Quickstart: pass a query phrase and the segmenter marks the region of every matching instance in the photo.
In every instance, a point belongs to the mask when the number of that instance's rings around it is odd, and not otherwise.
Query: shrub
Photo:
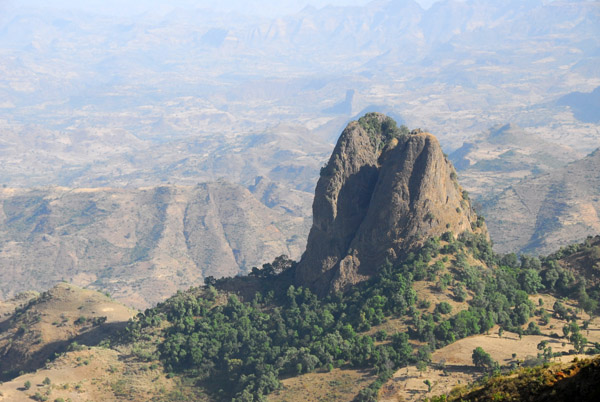
[[[73,324],[78,325],[82,325],[86,323],[87,319],[85,316],[81,316],[73,322],[75,323]]]
[[[452,311],[452,307],[449,303],[445,302],[441,302],[436,306],[435,311],[440,313],[441,314],[448,314]]]
[[[39,402],[47,401],[48,399],[48,397],[38,392],[37,392],[30,398],[36,401],[41,401]]]
[[[478,347],[473,350],[472,357],[473,362],[476,367],[481,368],[486,368],[491,369],[498,365],[498,363],[494,361],[488,353],[484,351],[482,347]]]

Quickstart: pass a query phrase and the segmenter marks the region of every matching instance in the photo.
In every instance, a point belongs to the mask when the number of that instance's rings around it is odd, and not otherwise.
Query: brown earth
[[[556,170],[528,178],[510,187],[495,198],[485,203],[483,211],[487,218],[489,230],[497,252],[524,252],[538,254],[546,254],[554,251],[563,245],[579,242],[589,235],[597,235],[600,231],[600,149],[583,158]]]
[[[34,291],[28,291],[16,295],[16,296],[8,300],[4,301],[0,301],[0,328],[4,322],[10,319],[17,308],[20,308],[27,304],[32,299],[39,297],[39,293]]]
[[[278,207],[268,208],[244,187],[223,182],[201,184],[193,187],[165,186],[134,189],[83,189],[49,188],[32,190],[0,188],[0,299],[7,299],[25,290],[45,290],[64,280],[83,286],[111,293],[116,299],[135,307],[144,308],[163,300],[180,289],[202,284],[205,277],[232,276],[268,262],[283,253],[297,259],[303,249],[309,221],[297,211],[285,212]],[[278,189],[262,181],[254,191],[277,206]]]
[[[324,402],[353,401],[360,390],[366,387],[376,379],[375,375],[370,371],[334,369],[330,372],[310,373],[282,380],[282,388],[266,397],[269,402]]]
[[[495,360],[502,366],[507,366],[513,363],[520,364],[528,359],[535,358],[539,352],[537,345],[543,340],[548,341],[548,346],[552,347],[553,352],[568,352],[572,347],[566,339],[550,337],[551,332],[562,334],[562,327],[568,322],[551,317],[549,324],[545,326],[540,326],[542,335],[525,335],[521,338],[515,333],[505,332],[500,338],[497,326],[491,329],[488,334],[477,335],[462,339],[435,351],[432,355],[432,365],[422,373],[414,366],[399,369],[394,375],[382,388],[380,395],[380,401],[384,402],[409,401],[417,401],[427,397],[449,393],[454,387],[471,383],[484,374],[480,370],[476,369],[472,361],[472,353],[475,348],[482,347]],[[588,330],[582,330],[582,334],[587,338],[589,343],[600,342],[600,319],[596,317],[590,322]],[[529,298],[536,304],[541,297],[545,310],[552,314],[552,306],[557,299],[549,295],[534,295]],[[577,355],[568,354],[551,360],[565,362],[573,360]],[[578,323],[581,328],[583,320],[590,320],[589,315],[580,312]],[[563,302],[567,308],[577,309],[575,302]],[[424,380],[429,380],[433,386],[430,393]],[[533,321],[538,321],[536,316]]]
[[[0,384],[0,401],[15,402],[30,402],[36,393],[46,396],[52,401],[60,398],[74,402],[127,400],[132,401],[169,400],[169,396],[177,387],[176,381],[165,377],[162,366],[152,366],[148,363],[137,362],[114,350],[96,347],[67,353],[36,372],[22,375],[10,381]],[[24,385],[28,380],[31,385],[31,389],[25,389]],[[46,377],[50,380],[50,384],[43,384]]]
[[[73,342],[86,345],[96,345],[123,327],[137,312],[95,291],[81,289],[69,284],[61,283],[50,290],[29,300],[27,304],[15,311],[9,319],[0,324],[0,372],[3,378],[10,378],[20,371],[31,371],[43,366],[46,361],[56,353],[63,352]]]
[[[600,381],[600,356],[588,357],[576,357],[568,363],[550,363],[533,368],[524,368],[504,376],[494,377],[488,379],[481,384],[477,384],[467,387],[461,387],[452,391],[447,401],[476,402],[486,402],[492,400],[528,401],[534,402],[551,401],[564,401],[571,400],[581,402],[597,402],[600,398],[600,389],[598,385]]]

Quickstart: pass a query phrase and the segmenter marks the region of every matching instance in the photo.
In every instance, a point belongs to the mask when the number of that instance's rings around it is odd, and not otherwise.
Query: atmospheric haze
[[[195,272],[209,266],[219,269],[215,256],[228,255],[226,266],[242,272],[280,252],[298,258],[307,235],[313,193],[319,174],[346,123],[368,112],[380,111],[411,128],[424,128],[437,136],[445,152],[459,163],[461,181],[478,205],[497,205],[490,199],[531,175],[549,173],[594,151],[599,145],[598,109],[580,110],[583,103],[596,102],[600,80],[600,2],[582,1],[441,1],[426,9],[411,0],[379,1],[327,8],[324,1],[288,1],[266,8],[263,2],[219,2],[218,9],[201,2],[109,2],[5,2],[0,23],[0,158],[1,196],[5,207],[0,218],[0,268],[38,266],[73,269],[94,257],[93,266],[127,270],[128,264],[180,265]],[[206,237],[214,239],[213,253],[179,249],[175,244],[187,244],[189,221],[182,221],[185,194],[200,194],[199,184],[211,183],[212,199],[232,185],[244,205],[236,205],[236,214],[228,214],[206,201]],[[583,183],[568,191],[569,199],[590,199],[579,205],[553,205],[565,213],[565,226],[573,216],[582,216],[596,226],[594,194],[578,191],[590,187]],[[69,250],[82,250],[81,242],[124,249],[118,260],[107,262],[105,253],[81,256]],[[130,216],[126,201],[140,196],[150,209],[134,209],[127,234],[113,227],[118,215]],[[519,216],[505,217],[510,211],[537,210],[527,205],[505,208],[504,217],[487,223],[491,233],[511,232],[493,225],[519,220]],[[555,244],[578,240],[589,228],[568,231],[568,239],[556,232]],[[256,215],[271,223],[260,235],[237,229],[256,227]],[[81,285],[104,284],[101,271],[80,277]],[[531,227],[532,237],[560,227],[553,222]],[[266,251],[252,245],[257,238],[269,238],[273,246]],[[509,247],[516,251],[530,243],[515,238]],[[187,280],[171,277],[173,286]]]
[[[117,15],[135,15],[149,12],[163,14],[178,8],[196,9],[200,8],[218,11],[231,12],[269,17],[278,16],[299,11],[307,6],[311,6],[319,8],[329,5],[340,6],[362,6],[368,4],[371,0],[314,0],[310,1],[298,0],[273,1],[257,0],[230,0],[217,2],[205,0],[196,1],[190,0],[179,0],[173,1],[153,0],[147,1],[137,0],[121,1],[113,0],[103,1],[95,0],[83,2],[70,0],[59,0],[50,2],[35,0],[26,0],[17,2],[4,1],[0,3],[16,5],[15,3],[22,7],[39,7],[72,10],[80,10]],[[418,3],[426,9],[437,0],[419,0]]]

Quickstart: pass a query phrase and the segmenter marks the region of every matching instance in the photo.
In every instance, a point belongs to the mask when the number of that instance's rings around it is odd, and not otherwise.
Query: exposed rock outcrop
[[[313,206],[313,223],[308,240],[307,248],[297,268],[296,279],[298,284],[308,286],[320,294],[330,291],[343,290],[372,276],[386,260],[395,261],[431,237],[450,231],[458,233],[475,229],[487,235],[486,227],[480,221],[477,229],[477,218],[466,195],[457,183],[455,170],[442,151],[437,139],[432,135],[418,130],[408,133],[397,128],[395,122],[385,115],[372,113],[348,125],[340,137],[327,166],[323,168],[316,190]]]

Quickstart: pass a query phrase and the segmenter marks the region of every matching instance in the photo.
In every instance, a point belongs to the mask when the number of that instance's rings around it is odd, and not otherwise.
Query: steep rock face
[[[327,165],[323,170],[317,185],[313,207],[313,225],[310,232],[306,251],[297,267],[296,276],[297,283],[309,287],[322,294],[332,290],[343,290],[373,275],[386,260],[394,261],[429,238],[447,231],[461,233],[477,226],[477,218],[456,180],[454,169],[443,153],[437,139],[431,134],[418,131],[407,134],[396,128],[394,121],[382,114],[368,114],[357,122],[350,123],[341,136]],[[483,225],[479,230],[487,234]]]

